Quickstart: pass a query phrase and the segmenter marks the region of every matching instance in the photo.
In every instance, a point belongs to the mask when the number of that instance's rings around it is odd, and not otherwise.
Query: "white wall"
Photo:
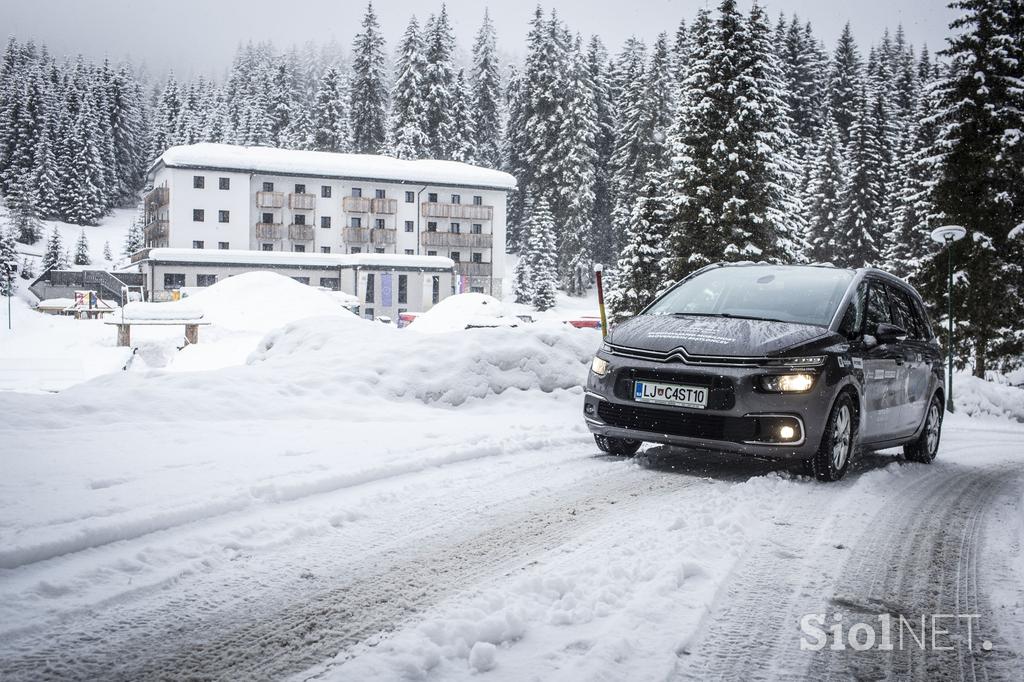
[[[193,248],[193,241],[204,241],[204,249],[218,249],[218,242],[227,242],[230,249],[249,249],[249,223],[250,217],[249,174],[174,168],[161,168],[153,184],[158,187],[166,177],[169,181],[170,195],[168,245],[173,248]],[[205,189],[193,189],[193,179],[195,175],[205,176]],[[229,211],[229,223],[218,223],[218,213],[221,209]],[[219,180],[222,176],[230,179],[230,190],[219,190]],[[194,222],[193,209],[202,209],[205,213],[203,222]]]

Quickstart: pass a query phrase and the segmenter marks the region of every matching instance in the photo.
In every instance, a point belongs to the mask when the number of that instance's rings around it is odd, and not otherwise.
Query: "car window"
[[[894,323],[907,331],[908,338],[915,339],[922,339],[921,330],[909,295],[904,291],[898,287],[889,285],[887,288],[892,306],[892,311]]]
[[[913,308],[919,321],[920,326],[923,339],[930,340],[935,336],[928,314],[917,298],[912,298]]]
[[[866,315],[866,324],[865,329],[867,334],[874,334],[879,324],[886,323],[892,323],[891,315],[888,298],[884,287],[881,283],[873,282],[869,288]]]
[[[759,265],[712,268],[684,281],[655,302],[646,310],[645,314],[717,316],[770,320],[822,326],[828,326],[835,315],[853,277],[853,271],[834,268]]]
[[[864,322],[867,290],[868,286],[866,282],[862,282],[858,287],[845,312],[840,327],[839,332],[848,338],[854,338],[858,336],[862,333]]]

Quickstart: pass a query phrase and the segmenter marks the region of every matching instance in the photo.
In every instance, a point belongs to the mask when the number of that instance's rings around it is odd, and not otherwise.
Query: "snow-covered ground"
[[[16,330],[0,336],[0,369],[71,356],[88,359],[78,377],[48,387],[27,370],[0,402],[0,678],[206,678],[364,680],[372,679],[617,680],[857,676],[1013,678],[1024,640],[1024,390],[957,376],[957,414],[947,417],[939,459],[929,467],[883,455],[869,456],[839,485],[821,485],[771,463],[652,446],[632,461],[600,455],[581,420],[581,385],[600,334],[558,322],[576,311],[558,308],[533,325],[422,334],[356,318],[329,295],[265,272],[232,278],[170,306],[204,313],[199,345],[179,350],[181,329],[138,327],[139,352],[116,348],[109,325],[40,315],[16,300]],[[800,615],[820,612],[853,623],[885,612],[913,617],[937,612],[976,614],[973,650],[913,652],[800,651]]]
[[[56,221],[42,221],[41,238],[36,244],[30,245],[18,243],[17,248],[18,253],[30,259],[38,275],[41,271],[40,263],[52,231],[56,227],[61,236],[64,247],[73,259],[75,252],[75,246],[83,229],[86,235],[91,263],[89,267],[105,269],[110,269],[123,260],[123,248],[131,223],[137,217],[137,210],[133,208],[115,209],[96,226],[82,226]],[[104,243],[109,242],[113,260],[108,261],[103,258]]]

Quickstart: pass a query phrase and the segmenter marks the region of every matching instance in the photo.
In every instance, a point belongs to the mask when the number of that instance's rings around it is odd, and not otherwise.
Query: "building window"
[[[478,206],[482,205],[482,200],[483,200],[482,196],[478,195],[474,195],[473,198],[473,205],[477,205]]]
[[[415,203],[415,192],[411,191],[405,191],[405,203]]]
[[[362,197],[362,189],[359,187],[352,187],[351,192],[351,196],[354,197],[358,198]]]
[[[436,193],[428,193],[428,202],[431,203],[437,203],[438,199],[438,194]]]
[[[461,202],[461,196],[457,194],[452,194],[451,197],[451,203],[454,204],[460,204]]]
[[[432,277],[432,304],[436,304],[439,302],[440,294],[440,277],[436,275]]]
[[[305,252],[305,245],[301,244],[294,244],[293,247],[293,252],[295,252],[300,253]]]
[[[262,191],[267,192],[274,192],[274,182],[262,182]]]
[[[375,198],[379,199],[383,199],[386,198],[386,190],[384,189],[375,189]]]
[[[218,223],[230,223],[230,211],[226,210],[218,210]]]
[[[375,221],[374,225],[376,229],[385,229],[385,219],[381,218],[376,218]]]
[[[261,247],[263,252],[264,251],[274,251],[274,247],[273,243],[262,243]]]
[[[477,223],[473,223],[471,227],[471,233],[474,234],[482,234],[482,224]]]
[[[404,304],[408,302],[407,297],[408,291],[408,276],[401,273],[398,277],[398,285],[397,302],[400,304]]]
[[[332,253],[331,252],[331,247],[329,246],[321,246],[320,248],[320,252],[326,254]]]
[[[405,249],[404,251],[405,255],[415,255],[415,253],[414,249]]]
[[[193,222],[204,222],[205,218],[205,213],[204,209],[193,209]]]
[[[305,218],[306,218],[305,214],[295,214],[293,217],[294,223],[292,224],[299,225],[305,225]]]
[[[472,252],[471,255],[471,261],[474,263],[482,263],[482,252]]]
[[[340,289],[340,278],[321,277],[319,281],[320,281],[320,287],[321,287],[337,291]]]
[[[375,319],[375,310],[372,308],[366,308],[364,314],[365,318],[371,320]]]
[[[203,240],[193,240],[192,244],[192,248],[195,249],[203,249],[205,248]]]
[[[361,252],[361,247],[357,247],[353,246],[354,247],[350,247],[350,253],[353,254],[360,254]]]
[[[361,217],[352,216],[354,217],[350,217],[350,228],[361,228]]]
[[[197,287],[206,287],[211,286],[217,283],[217,274],[197,274]]]
[[[373,303],[375,296],[375,275],[372,273],[367,274],[365,297],[365,301],[368,303]]]
[[[193,188],[198,189],[205,189],[205,176],[195,175],[197,176],[193,176]]]
[[[460,252],[456,251],[452,251],[449,255],[451,259],[457,263],[460,262],[461,256]]]
[[[332,187],[327,185],[321,186],[321,198],[331,198],[332,194]]]
[[[331,216],[321,216],[320,220],[320,224],[321,228],[331,228]]]
[[[460,233],[461,229],[459,223],[451,223],[450,226],[450,232],[455,233]]]
[[[224,241],[220,241],[219,243],[218,241],[218,249],[221,250],[229,250],[229,242]]]
[[[185,287],[185,273],[164,273],[164,289],[175,289]]]
[[[427,253],[428,256],[437,256],[437,251],[435,250],[428,250]]]
[[[309,285],[310,281],[310,277],[297,276],[293,276],[292,279],[301,284]]]
[[[433,221],[428,221],[427,226],[427,231],[430,232],[436,232],[437,230],[437,222]]]
[[[219,177],[219,190],[230,190],[230,177]]]
[[[262,223],[267,224],[274,224],[274,217],[273,213],[268,212],[264,212],[262,215]]]
[[[414,222],[410,220],[407,220],[404,222],[405,232],[410,233],[414,231]]]
[[[306,186],[303,184],[295,184],[294,187],[294,193],[298,194],[302,194],[306,193]]]
[[[374,253],[378,254],[382,254],[385,253],[385,249],[382,247],[375,247],[374,252]]]
[[[478,293],[483,294],[485,289],[481,286],[471,286],[470,288],[470,292],[473,293]]]

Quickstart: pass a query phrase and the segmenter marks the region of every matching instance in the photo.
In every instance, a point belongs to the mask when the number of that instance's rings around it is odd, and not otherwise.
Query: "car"
[[[584,418],[600,449],[612,455],[633,456],[645,441],[798,462],[819,481],[841,480],[857,453],[901,446],[908,460],[932,462],[940,444],[944,399],[944,374],[941,350],[920,295],[902,279],[875,268],[846,269],[825,265],[781,265],[748,263],[709,265],[682,279],[638,314],[612,328],[592,361],[584,396]]]

